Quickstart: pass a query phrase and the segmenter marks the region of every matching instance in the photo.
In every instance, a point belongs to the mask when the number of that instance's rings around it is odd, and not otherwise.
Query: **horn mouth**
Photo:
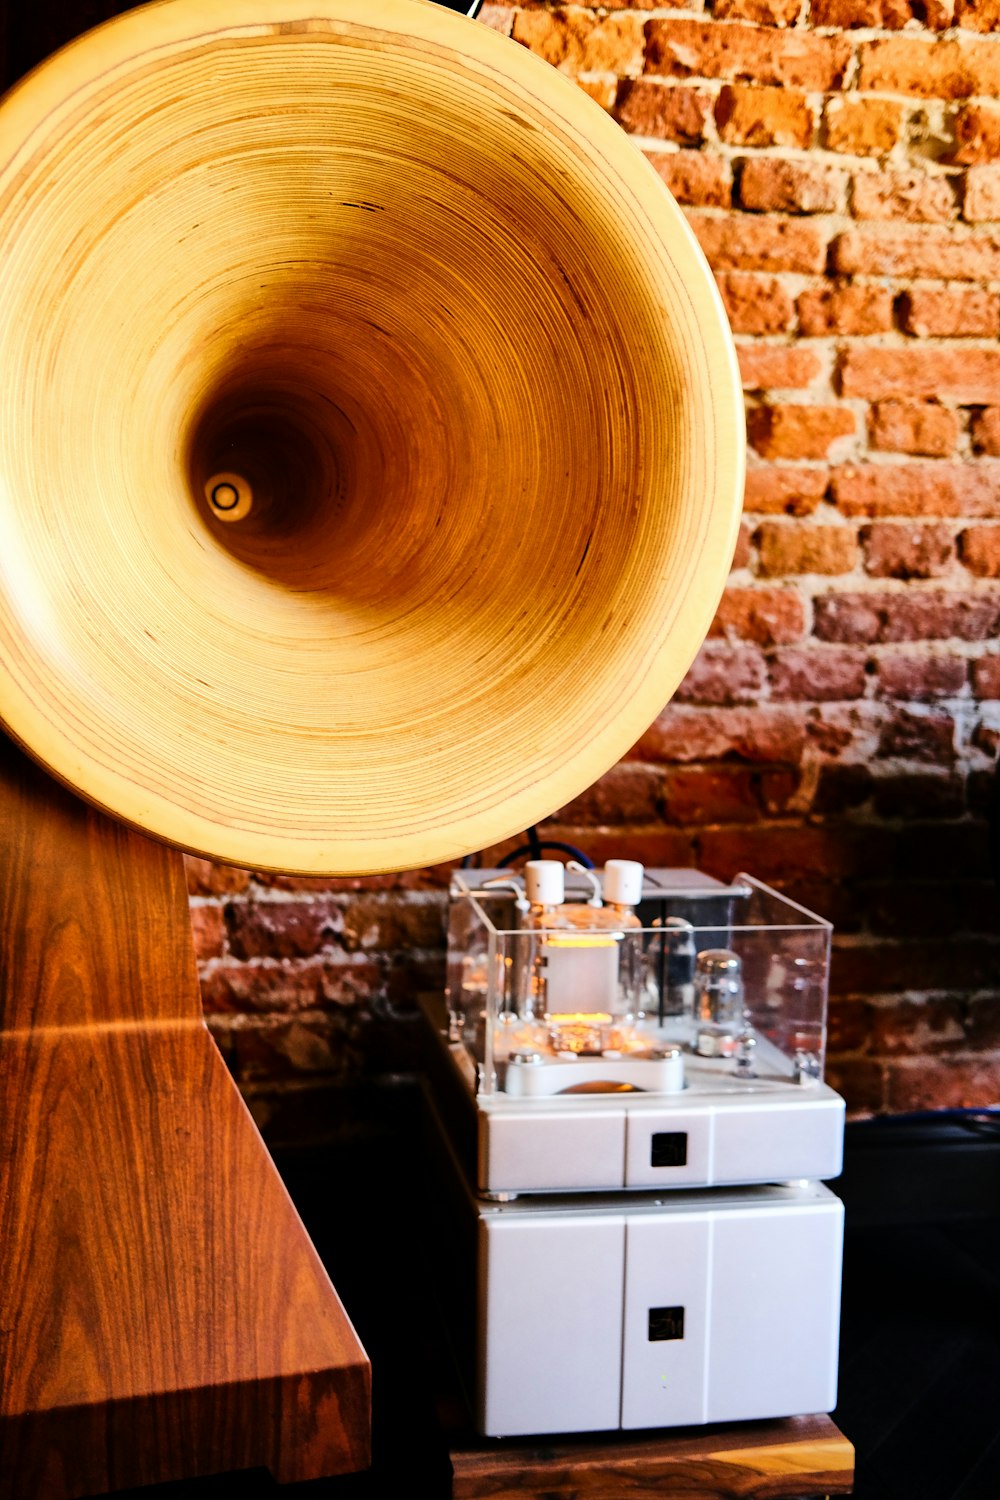
[[[6,265],[0,492],[0,712],[11,734],[85,796],[157,837],[237,864],[312,873],[360,873],[450,860],[527,827],[583,789],[628,750],[681,680],[708,628],[729,567],[742,496],[742,402],[732,345],[713,279],[678,209],[620,129],[557,72],[487,28],[416,0],[385,0],[374,23],[361,0],[175,0],[124,15],[66,49],[9,96],[0,113],[11,151],[0,180],[0,252]]]

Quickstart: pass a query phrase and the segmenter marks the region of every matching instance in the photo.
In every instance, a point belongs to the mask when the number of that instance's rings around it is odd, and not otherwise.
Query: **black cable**
[[[593,861],[577,847],[563,841],[540,839],[536,839],[534,847],[530,844],[524,844],[502,858],[498,863],[497,868],[506,868],[525,856],[535,859],[543,857],[543,851],[559,851],[576,860],[587,869],[594,869]]]

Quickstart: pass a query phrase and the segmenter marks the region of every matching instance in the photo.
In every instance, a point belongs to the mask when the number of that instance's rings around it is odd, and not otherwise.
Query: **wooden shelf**
[[[454,1500],[607,1500],[660,1500],[663,1496],[704,1497],[708,1500],[775,1500],[779,1497],[850,1494],[854,1482],[854,1448],[826,1415],[814,1415],[780,1420],[653,1433],[619,1434],[526,1441],[459,1440],[451,1449]]]

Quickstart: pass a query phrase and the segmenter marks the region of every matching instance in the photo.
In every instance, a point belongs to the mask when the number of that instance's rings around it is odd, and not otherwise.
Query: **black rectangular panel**
[[[654,1132],[651,1138],[651,1166],[656,1167],[679,1167],[687,1164],[687,1145],[688,1137],[686,1132]]]

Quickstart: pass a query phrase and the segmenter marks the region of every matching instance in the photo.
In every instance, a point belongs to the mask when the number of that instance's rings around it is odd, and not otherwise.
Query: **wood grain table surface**
[[[708,1500],[775,1500],[779,1497],[850,1494],[854,1471],[854,1448],[826,1415],[813,1415],[780,1420],[665,1432],[491,1443],[461,1439],[451,1449],[454,1500],[527,1500],[644,1500],[648,1497],[704,1497]]]

